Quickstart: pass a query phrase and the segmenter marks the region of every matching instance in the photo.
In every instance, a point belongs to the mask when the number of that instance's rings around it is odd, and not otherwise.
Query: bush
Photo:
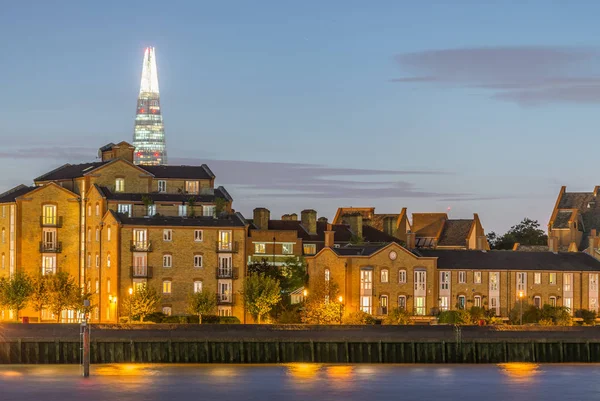
[[[440,323],[445,324],[468,325],[472,324],[471,316],[469,312],[465,310],[451,310],[449,311],[443,311],[439,314],[438,321]]]
[[[569,312],[569,309],[565,307],[555,307],[546,304],[541,309],[523,302],[522,312],[523,316],[522,320],[523,324],[555,325],[560,326],[572,326],[572,318]],[[521,307],[518,302],[517,304],[510,312],[509,316],[512,324],[519,324],[520,321]]]
[[[164,319],[168,317],[168,316],[161,312],[155,312],[153,313],[148,315],[144,318],[144,322],[161,323],[163,323]],[[133,316],[132,319],[135,320],[139,320],[139,316]]]
[[[411,315],[406,309],[394,308],[389,312],[388,316],[384,319],[383,324],[386,325],[408,325],[412,324]]]
[[[595,325],[595,321],[598,314],[594,311],[582,309],[575,311],[575,316],[583,319],[583,323],[589,325]]]
[[[538,323],[542,316],[541,310],[533,305],[531,305],[526,302],[522,302],[522,310],[520,302],[517,302],[509,314],[509,319],[512,324],[520,324],[521,320],[521,312],[522,314],[522,324],[531,324]]]
[[[278,324],[297,324],[301,323],[301,317],[300,312],[297,307],[292,307],[288,309],[284,309],[279,315],[277,321]]]
[[[375,318],[369,314],[362,311],[356,311],[358,312],[353,312],[346,315],[343,319],[343,324],[348,325],[371,325],[375,324]]]

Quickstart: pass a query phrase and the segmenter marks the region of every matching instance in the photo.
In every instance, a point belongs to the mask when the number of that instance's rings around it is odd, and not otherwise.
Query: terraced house
[[[167,314],[186,314],[186,296],[191,292],[207,290],[216,294],[219,314],[235,315],[242,319],[243,311],[238,295],[245,270],[245,243],[247,224],[243,217],[232,209],[232,198],[223,187],[214,188],[215,176],[207,166],[139,166],[133,164],[134,147],[125,142],[103,146],[99,151],[99,161],[80,164],[66,164],[34,180],[34,186],[20,186],[0,195],[2,241],[0,245],[1,266],[0,275],[9,276],[19,269],[33,275],[63,271],[75,277],[78,283],[94,294],[92,322],[116,322],[125,312],[120,307],[120,302],[143,283],[156,287],[162,294],[162,310]],[[22,314],[36,321],[38,314],[26,309]],[[64,313],[67,319],[77,320],[73,311]],[[54,317],[44,311],[41,320],[50,320]]]

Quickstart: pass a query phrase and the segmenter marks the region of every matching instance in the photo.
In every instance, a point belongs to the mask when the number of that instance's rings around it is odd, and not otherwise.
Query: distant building
[[[167,164],[167,154],[163,119],[161,111],[155,50],[152,46],[145,49],[140,90],[137,103],[137,107],[135,123],[133,144],[135,148],[134,163],[142,165],[162,165]]]

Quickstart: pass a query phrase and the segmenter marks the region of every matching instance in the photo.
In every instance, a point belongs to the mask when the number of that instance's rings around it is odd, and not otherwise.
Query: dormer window
[[[125,190],[125,182],[124,178],[116,178],[115,183],[115,192],[124,192]]]
[[[199,181],[185,181],[185,190],[187,193],[194,194],[198,194],[199,192]]]
[[[158,183],[158,192],[161,193],[166,193],[167,191],[167,181],[165,180],[159,180]]]

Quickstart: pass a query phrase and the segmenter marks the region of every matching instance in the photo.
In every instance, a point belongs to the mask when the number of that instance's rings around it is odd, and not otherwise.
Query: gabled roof
[[[576,211],[576,209],[563,209],[565,210],[558,210],[556,216],[552,225],[552,228],[557,229],[564,229],[569,228],[569,221],[571,220],[573,213],[574,210]]]
[[[425,237],[438,238],[442,231],[444,225],[444,221],[448,219],[447,214],[445,213],[413,213],[412,225],[412,229],[415,233],[417,237]]]
[[[420,249],[412,251],[419,256],[438,257],[437,268],[442,269],[485,270],[491,271],[498,270],[519,270],[528,271],[532,270],[551,271],[600,271],[600,261],[585,253],[577,252],[561,252],[557,253],[543,252],[489,251],[485,252],[472,250],[450,250],[428,249]]]
[[[49,188],[54,188],[59,190],[59,192],[63,192],[67,195],[75,199],[75,198],[79,198],[79,195],[75,193],[68,189],[67,189],[60,185],[55,182],[50,182],[43,185],[36,186],[31,188],[31,190],[24,193],[18,197],[22,197],[26,195],[30,195],[35,193],[35,192],[47,190]]]
[[[145,166],[142,166],[145,170],[152,174],[157,178],[187,179],[214,179],[215,177],[214,173],[210,170],[206,164],[202,164],[201,166],[175,165]]]
[[[123,214],[113,212],[113,216],[123,225],[143,226],[175,226],[198,227],[243,227],[247,225],[247,223],[241,214],[237,213],[224,217],[217,218],[201,216],[195,217],[168,217],[164,216],[156,217],[128,217]]]
[[[466,246],[468,238],[472,228],[475,223],[474,219],[450,219],[445,221],[442,232],[437,243],[438,246]]]
[[[57,168],[34,179],[34,182],[48,181],[61,180],[66,180],[81,177],[87,172],[97,168],[109,162],[90,162],[92,163],[70,164],[65,164]]]
[[[5,192],[0,194],[0,203],[15,202],[16,198],[34,190],[37,187],[32,187],[21,184]]]
[[[89,174],[93,174],[100,170],[113,164],[119,163],[123,163],[130,167],[138,170],[144,174],[153,175],[139,165],[137,165],[125,159],[121,158],[115,158],[105,162],[101,165],[94,168],[87,169],[83,174],[84,176]]]

